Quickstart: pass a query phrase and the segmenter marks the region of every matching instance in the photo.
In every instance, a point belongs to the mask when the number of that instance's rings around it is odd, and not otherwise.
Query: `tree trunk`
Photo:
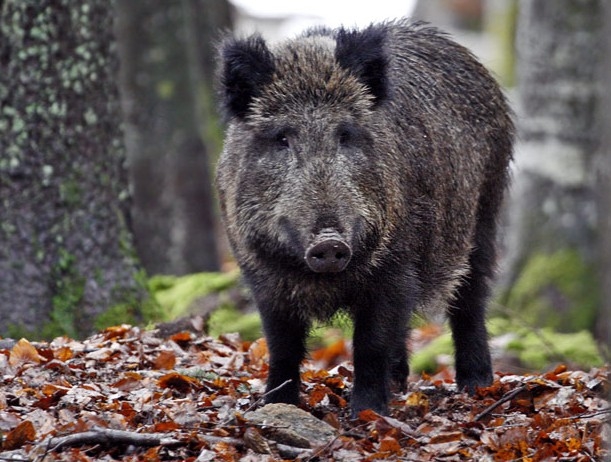
[[[127,146],[134,197],[132,212],[137,251],[145,268],[151,274],[182,274],[219,269],[217,238],[209,154],[209,150],[203,138],[205,109],[201,56],[201,44],[198,37],[203,11],[196,0],[144,0],[117,3],[119,21],[117,30],[122,63],[121,82],[126,117]]]
[[[117,67],[112,32],[111,0],[91,0],[85,3],[66,0],[3,0],[0,4],[0,214],[0,334],[83,335],[98,327],[111,308],[135,315],[144,291],[137,279],[138,270],[125,217],[128,195],[118,91],[115,83]]]
[[[599,220],[599,231],[600,261],[599,265],[601,290],[601,303],[596,324],[597,328],[596,333],[599,340],[607,345],[607,360],[611,352],[611,83],[608,78],[611,73],[611,6],[610,2],[604,2],[604,52],[600,74],[601,90],[602,97],[599,115],[599,124],[601,135],[601,140],[597,163],[598,178],[597,187],[597,216]]]
[[[563,330],[593,328],[598,302],[598,287],[593,273],[597,256],[595,196],[592,162],[598,141],[595,119],[598,100],[597,83],[602,21],[602,0],[597,0],[521,0],[520,5],[517,39],[519,104],[518,113],[519,144],[516,156],[517,169],[509,215],[511,220],[508,244],[509,268],[504,284],[511,289],[503,301],[512,307],[518,307],[541,324],[550,324]]]

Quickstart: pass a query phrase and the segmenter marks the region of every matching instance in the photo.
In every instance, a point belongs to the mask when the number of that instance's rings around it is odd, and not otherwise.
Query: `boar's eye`
[[[287,130],[280,130],[271,134],[270,139],[272,143],[276,149],[287,149],[291,147],[291,143],[290,136]]]
[[[352,135],[349,131],[345,130],[343,130],[339,132],[338,136],[340,145],[345,145],[349,144],[352,139]]]
[[[285,149],[288,149],[290,146],[289,138],[287,134],[283,132],[276,134],[274,138],[274,141],[278,147]]]
[[[336,134],[338,141],[340,146],[348,146],[357,143],[360,137],[360,131],[357,127],[350,124],[343,124],[338,127]]]
[[[271,150],[280,151],[289,149],[291,146],[291,140],[296,136],[296,132],[294,128],[285,126],[273,126],[271,127],[264,127],[261,131],[256,134],[257,139],[264,144]]]

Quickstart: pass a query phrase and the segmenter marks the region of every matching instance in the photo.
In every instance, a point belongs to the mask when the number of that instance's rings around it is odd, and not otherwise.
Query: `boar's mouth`
[[[311,270],[317,273],[337,273],[343,271],[348,264],[352,256],[352,250],[350,246],[338,232],[331,228],[325,228],[318,233],[311,244],[307,247],[304,257],[306,263]]]

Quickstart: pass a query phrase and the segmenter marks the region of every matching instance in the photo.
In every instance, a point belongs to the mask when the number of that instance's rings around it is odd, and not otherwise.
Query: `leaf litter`
[[[268,367],[266,341],[244,342],[236,335],[223,335],[217,340],[185,331],[169,335],[125,325],[112,327],[81,341],[60,337],[51,342],[31,343],[24,339],[14,342],[3,340],[0,349],[0,461],[184,460],[189,461],[369,461],[392,460],[415,461],[599,461],[610,455],[603,442],[611,437],[608,367],[582,371],[559,366],[545,374],[518,375],[497,373],[493,386],[480,389],[474,397],[456,391],[449,368],[442,368],[437,375],[411,378],[407,393],[395,395],[389,417],[364,410],[355,421],[350,419],[349,406],[353,375],[346,342],[342,341],[313,353],[302,369],[302,409],[287,405],[283,408],[263,405]],[[319,425],[304,417],[303,410],[321,421]],[[300,421],[310,425],[305,433],[300,433]],[[324,437],[315,435],[316,430],[324,431]]]

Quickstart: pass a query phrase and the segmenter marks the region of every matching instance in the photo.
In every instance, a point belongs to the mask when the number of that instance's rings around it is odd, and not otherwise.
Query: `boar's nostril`
[[[339,238],[329,238],[315,242],[307,249],[305,257],[308,267],[313,271],[319,273],[324,273],[329,272],[333,273],[343,271],[347,265],[351,257],[351,248],[342,240]]]

